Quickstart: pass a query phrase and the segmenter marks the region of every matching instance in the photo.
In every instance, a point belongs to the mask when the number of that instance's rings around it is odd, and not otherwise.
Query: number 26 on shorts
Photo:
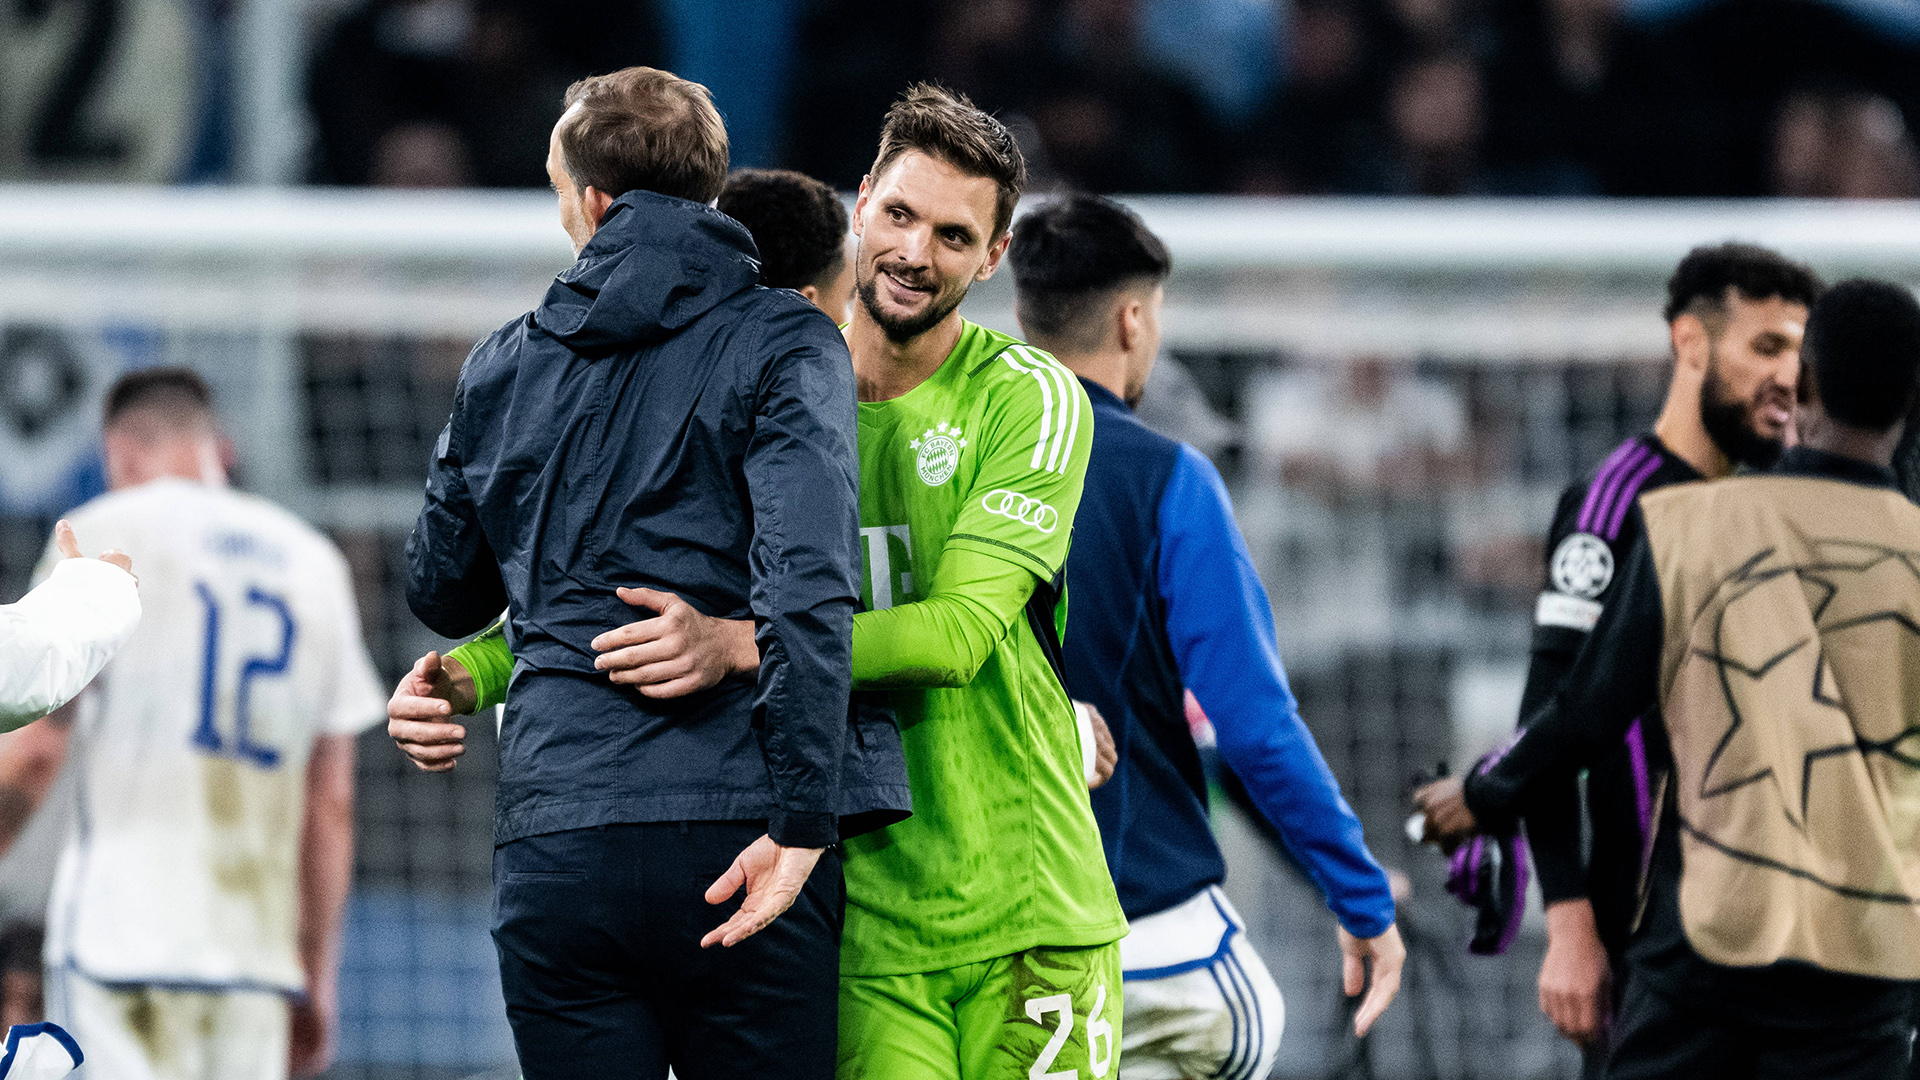
[[[1078,1069],[1053,1070],[1059,1056],[1071,1038],[1075,1017],[1070,993],[1061,993],[1029,999],[1024,1005],[1027,1018],[1039,1024],[1045,1024],[1043,1017],[1052,1014],[1058,1017],[1057,1023],[1038,1056],[1027,1072],[1029,1080],[1080,1080]],[[1112,1066],[1114,1050],[1112,1024],[1102,1017],[1107,999],[1107,987],[1099,986],[1093,1006],[1086,1018],[1088,1069],[1095,1080],[1106,1077]]]

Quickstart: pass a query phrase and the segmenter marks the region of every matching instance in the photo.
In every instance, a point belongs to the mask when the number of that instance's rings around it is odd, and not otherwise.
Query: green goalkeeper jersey
[[[859,405],[864,612],[855,616],[853,663],[856,689],[887,688],[897,715],[911,782],[913,817],[846,842],[847,912],[841,970],[851,976],[925,974],[1036,948],[1100,945],[1119,939],[1126,926],[1106,864],[1083,776],[1075,715],[1055,667],[1066,602],[1060,583],[1094,432],[1090,403],[1074,376],[1047,354],[977,325],[965,322],[956,348],[928,380],[896,399]],[[499,634],[488,634],[452,652],[472,672],[483,706],[501,700],[512,660]],[[926,619],[908,619],[899,606],[925,600],[942,584],[949,607]],[[1001,615],[1030,590],[1033,596],[995,641],[979,633],[983,625],[999,633]]]
[[[964,322],[962,335],[943,365],[925,382],[896,399],[860,404],[861,514],[867,612],[856,616],[856,687],[889,686],[904,744],[913,797],[913,817],[846,843],[847,914],[842,974],[861,976],[931,972],[1043,946],[1093,946],[1117,940],[1126,931],[1084,782],[1074,713],[1056,668],[1066,602],[1060,584],[1092,440],[1092,410],[1075,377],[1050,356],[1004,335]],[[910,670],[876,671],[872,654],[860,656],[862,621],[888,618],[884,609],[928,599],[944,556],[955,551],[1000,560],[1037,580],[1034,596],[965,685],[923,685],[952,679]]]

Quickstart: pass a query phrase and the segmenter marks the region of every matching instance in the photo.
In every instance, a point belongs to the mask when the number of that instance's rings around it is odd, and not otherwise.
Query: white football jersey
[[[68,516],[85,551],[119,547],[131,555],[144,608],[143,623],[79,702],[68,759],[78,800],[75,828],[64,850],[49,909],[48,962],[98,981],[297,991],[305,985],[297,953],[300,851],[307,763],[316,736],[359,733],[384,717],[384,697],[366,653],[346,561],[331,542],[287,511],[252,495],[168,478],[99,497]]]

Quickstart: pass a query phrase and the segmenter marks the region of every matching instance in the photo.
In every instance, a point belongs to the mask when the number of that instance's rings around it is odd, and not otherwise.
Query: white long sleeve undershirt
[[[141,608],[135,577],[115,566],[95,558],[59,559],[47,581],[14,604],[0,606],[0,732],[12,730],[54,711],[82,691],[134,632],[140,620]]]

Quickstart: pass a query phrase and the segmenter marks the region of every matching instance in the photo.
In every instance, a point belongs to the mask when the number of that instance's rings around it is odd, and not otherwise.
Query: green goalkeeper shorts
[[[1116,1075],[1122,1013],[1120,949],[1116,943],[1082,948],[1039,948],[928,974],[841,978],[837,1080],[1097,1080]]]

